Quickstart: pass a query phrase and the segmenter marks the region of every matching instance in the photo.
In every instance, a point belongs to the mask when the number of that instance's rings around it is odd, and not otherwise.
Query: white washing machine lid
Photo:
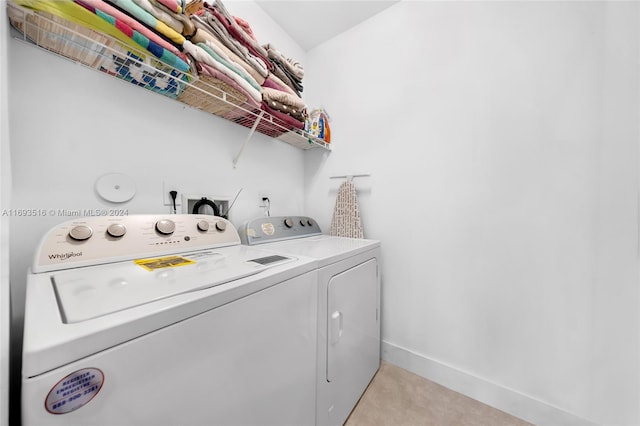
[[[64,323],[76,323],[184,293],[215,286],[255,274],[268,267],[239,255],[219,250],[209,250],[192,253],[181,254],[66,270],[53,273],[52,280],[57,295],[62,317]]]
[[[361,253],[370,250],[380,247],[380,242],[376,240],[360,239],[322,235],[318,235],[285,241],[263,244],[261,247],[281,253],[312,258],[318,260],[318,267],[323,267]]]
[[[171,272],[162,277],[167,270],[148,271],[132,261],[45,273],[28,273],[25,306],[25,331],[23,343],[23,377],[32,377],[135,338],[239,299],[302,274],[315,272],[317,265],[315,260],[298,256],[289,256],[273,251],[239,245],[178,255],[197,263],[168,268]],[[268,258],[265,266],[251,260]],[[116,294],[124,295],[128,291],[128,295],[119,300]],[[92,285],[94,289],[83,289],[84,285]],[[118,282],[123,277],[127,283]],[[108,300],[100,301],[100,296]],[[135,285],[140,287],[131,291]]]

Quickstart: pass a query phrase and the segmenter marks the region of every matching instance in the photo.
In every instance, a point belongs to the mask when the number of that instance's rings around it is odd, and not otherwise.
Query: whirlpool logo
[[[80,257],[84,254],[81,252],[66,252],[68,253],[63,253],[49,254],[48,256],[50,260],[58,260],[62,261],[67,260],[71,258],[78,257]]]

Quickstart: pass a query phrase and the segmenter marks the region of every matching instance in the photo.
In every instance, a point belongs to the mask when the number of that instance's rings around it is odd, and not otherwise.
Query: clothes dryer
[[[24,426],[39,425],[315,425],[315,396],[317,321],[316,261],[298,256],[284,255],[241,245],[236,228],[224,218],[202,215],[139,216],[78,218],[55,227],[43,237],[27,280],[22,377],[22,418]]]
[[[276,252],[286,256],[301,256],[316,259],[318,266],[318,344],[316,421],[318,425],[342,425],[347,418],[380,366],[380,241],[346,238],[323,235],[317,222],[310,217],[290,216],[286,217],[262,217],[250,221],[240,228],[241,238],[244,244]]]

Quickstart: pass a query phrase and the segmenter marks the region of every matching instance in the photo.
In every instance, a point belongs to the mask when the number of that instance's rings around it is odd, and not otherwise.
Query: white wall
[[[328,229],[338,182],[328,176],[368,172],[373,176],[356,180],[366,237],[383,240],[383,336],[386,359],[538,424],[584,423],[639,424],[639,309],[637,248],[638,240],[638,3],[626,2],[402,2],[306,54],[308,99],[326,105],[332,118],[333,153],[328,157],[315,152],[305,158],[306,211]]]
[[[8,57],[11,161],[13,168],[13,209],[78,210],[112,207],[127,209],[129,214],[148,213],[169,213],[171,208],[163,205],[163,181],[173,184],[179,193],[233,196],[243,188],[229,218],[236,226],[263,213],[263,209],[258,207],[259,193],[267,194],[271,201],[271,215],[302,214],[304,198],[304,152],[287,144],[256,133],[246,146],[234,170],[232,162],[250,130],[122,81],[105,76],[16,40],[8,39]],[[41,235],[55,224],[73,218],[56,214],[43,217],[11,218],[11,274],[14,342],[11,355],[19,363],[26,273]],[[275,43],[282,52],[304,61],[304,53],[254,2],[224,2],[230,12],[250,22],[259,41]],[[94,186],[98,177],[111,172],[123,173],[133,178],[138,192],[132,200],[121,205],[108,204],[95,193]]]
[[[0,426],[9,425],[9,382],[10,338],[10,307],[9,274],[9,218],[0,216]],[[8,117],[7,98],[6,94],[8,86],[7,77],[7,60],[6,55],[0,53],[0,211],[6,208],[10,204],[11,180],[10,167]],[[5,8],[0,6],[0,52],[6,52],[7,48],[6,37],[2,36],[7,33],[7,21]]]

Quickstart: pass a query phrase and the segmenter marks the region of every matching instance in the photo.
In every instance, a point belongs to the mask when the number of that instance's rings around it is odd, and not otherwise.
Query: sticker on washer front
[[[104,375],[101,370],[94,368],[86,368],[74,372],[61,379],[49,392],[45,401],[45,407],[48,412],[54,414],[65,414],[78,409],[90,402],[100,391],[104,382]]]
[[[141,266],[149,271],[153,271],[158,269],[175,267],[184,266],[196,263],[195,261],[179,256],[168,256],[170,257],[154,258],[142,259],[134,260],[134,263]]]

